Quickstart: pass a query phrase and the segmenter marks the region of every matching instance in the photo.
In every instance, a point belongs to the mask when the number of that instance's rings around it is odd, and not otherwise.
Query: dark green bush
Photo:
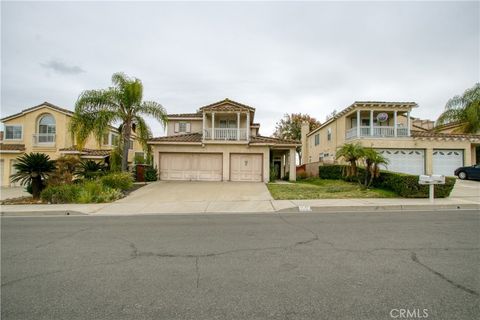
[[[306,180],[304,179],[308,178],[308,174],[305,172],[301,172],[297,174],[296,179],[299,180]]]
[[[319,177],[323,179],[342,179],[343,177],[343,172],[346,166],[344,165],[326,165],[324,166],[319,166]]]
[[[146,169],[145,167],[144,177],[145,181],[149,182],[153,181],[157,181],[158,179],[158,172],[156,168],[152,167],[147,167]]]
[[[114,189],[118,189],[124,191],[131,189],[133,186],[133,179],[132,174],[131,174],[127,172],[113,172],[115,173],[110,173],[100,178],[100,182],[105,186]]]
[[[284,176],[283,175],[282,180],[287,181],[289,181],[289,172],[286,172]]]
[[[418,184],[419,176],[415,175],[405,174],[386,171],[382,171],[379,177],[374,179],[372,186],[375,187],[393,191],[402,197],[409,198],[428,198],[429,194],[429,186]],[[328,166],[319,166],[319,176],[323,179],[341,179],[346,181],[355,182],[359,179],[356,177],[345,178],[342,173],[346,165],[328,165]],[[455,184],[455,178],[450,177],[446,177],[446,183],[443,185],[435,185],[434,189],[436,198],[444,198],[449,196]],[[358,168],[358,174],[361,181],[365,174],[365,170],[362,168]]]

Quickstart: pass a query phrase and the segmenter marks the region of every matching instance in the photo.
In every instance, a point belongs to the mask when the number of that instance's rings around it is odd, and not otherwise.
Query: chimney
[[[306,163],[308,158],[308,142],[307,135],[310,131],[309,123],[307,121],[303,121],[301,127],[301,145],[302,143],[301,150],[301,155],[300,164],[302,165]]]

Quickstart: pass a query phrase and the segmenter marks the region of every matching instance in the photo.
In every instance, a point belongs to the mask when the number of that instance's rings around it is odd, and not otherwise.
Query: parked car
[[[457,168],[454,173],[458,178],[463,180],[466,179],[480,179],[480,164],[476,164],[476,165],[469,166]]]

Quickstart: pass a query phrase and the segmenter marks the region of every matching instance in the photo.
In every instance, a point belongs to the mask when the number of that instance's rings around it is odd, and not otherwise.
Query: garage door
[[[420,149],[379,149],[377,151],[389,160],[389,164],[385,166],[386,170],[395,172],[406,173],[416,175],[424,174],[425,170],[425,154],[424,150]]]
[[[160,180],[175,180],[198,181],[222,181],[222,154],[207,154],[185,153],[160,153]]]
[[[230,171],[231,169],[230,177],[231,181],[239,181],[262,182],[262,164],[263,156],[260,154],[231,154],[230,163]]]
[[[447,176],[454,176],[454,170],[462,166],[463,166],[463,150],[433,150],[433,174],[441,174]]]

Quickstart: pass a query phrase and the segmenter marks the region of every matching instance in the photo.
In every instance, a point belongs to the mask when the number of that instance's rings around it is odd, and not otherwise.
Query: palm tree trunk
[[[41,188],[41,182],[42,184],[41,178],[39,175],[38,177],[34,177],[31,182],[32,184],[32,196],[34,199],[38,199],[40,198]]]
[[[122,171],[127,171],[128,167],[128,159],[129,145],[131,134],[131,120],[127,120],[124,124],[123,129],[123,140],[122,161]]]

